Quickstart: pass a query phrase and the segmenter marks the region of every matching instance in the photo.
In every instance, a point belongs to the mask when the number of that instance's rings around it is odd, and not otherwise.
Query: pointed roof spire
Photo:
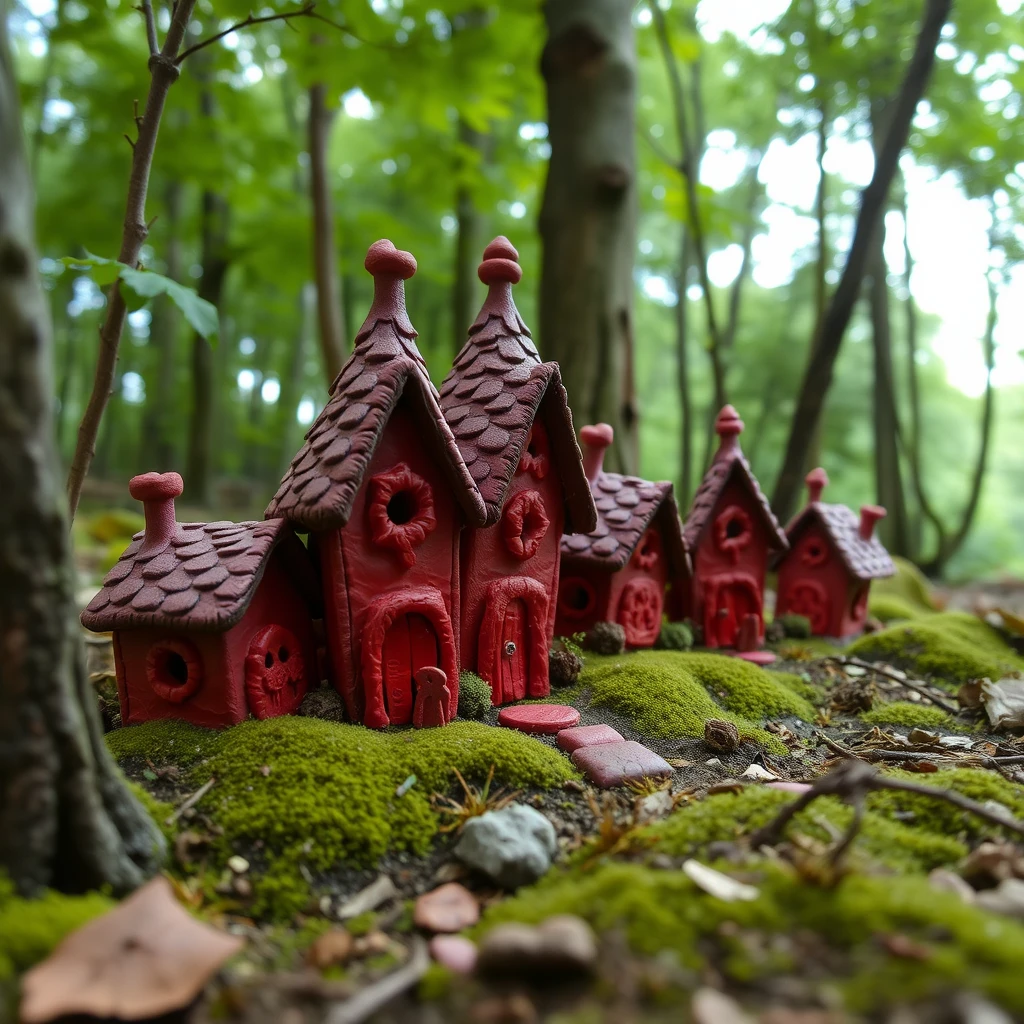
[[[715,421],[715,431],[721,439],[718,454],[722,454],[733,451],[739,447],[737,439],[744,428],[744,424],[735,408],[730,404],[726,404],[720,411]]]
[[[811,504],[819,502],[824,488],[828,486],[829,480],[827,473],[823,467],[818,467],[806,474],[805,481],[808,492],[807,503]]]

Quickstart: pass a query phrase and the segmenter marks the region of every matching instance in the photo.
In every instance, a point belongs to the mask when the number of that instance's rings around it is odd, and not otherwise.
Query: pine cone
[[[617,623],[603,621],[595,624],[587,634],[586,639],[587,648],[598,654],[605,655],[616,655],[624,652],[626,644],[625,631],[623,627]]]
[[[576,682],[583,665],[582,659],[571,651],[563,649],[552,649],[549,655],[549,678],[551,685],[561,687],[571,686]]]
[[[704,742],[714,751],[720,753],[731,753],[739,747],[741,741],[738,728],[735,724],[724,720],[712,719],[705,722]]]

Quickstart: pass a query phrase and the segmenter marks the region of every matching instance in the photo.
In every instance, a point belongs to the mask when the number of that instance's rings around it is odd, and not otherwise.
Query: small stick
[[[353,997],[335,1006],[325,1015],[324,1024],[360,1024],[397,996],[417,983],[431,963],[425,941],[418,936],[413,942],[412,955],[408,963],[377,982],[363,989]]]
[[[165,825],[172,825],[183,813],[191,808],[196,804],[208,793],[215,783],[215,777],[211,777],[208,781],[189,797],[169,816],[165,820]]]
[[[957,715],[959,710],[941,698],[936,696],[929,691],[925,684],[906,678],[902,678],[894,672],[855,657],[836,655],[823,657],[823,661],[832,662],[843,665],[850,665],[865,669],[892,680],[921,695],[951,715]]]

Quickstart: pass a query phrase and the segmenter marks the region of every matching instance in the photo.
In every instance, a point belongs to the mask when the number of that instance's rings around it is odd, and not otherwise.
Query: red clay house
[[[712,648],[740,645],[748,650],[763,641],[763,597],[766,570],[772,553],[786,551],[788,543],[740,448],[738,437],[744,426],[732,405],[725,405],[716,418],[715,429],[720,438],[719,448],[697,491],[684,528],[684,538],[693,563],[692,584],[683,596],[681,612],[703,627],[705,646]]]
[[[887,513],[883,507],[862,505],[859,516],[844,505],[822,503],[821,494],[828,481],[825,469],[817,468],[807,475],[808,502],[785,529],[791,549],[778,560],[778,592],[776,614],[795,613],[808,617],[813,635],[847,637],[861,633],[866,619],[871,579],[889,577],[895,573],[893,562],[874,532],[875,523]]]
[[[557,363],[543,363],[515,306],[511,289],[522,277],[516,249],[502,236],[487,246],[478,274],[490,291],[441,389],[440,405],[483,502],[486,519],[464,532],[461,547],[461,667],[475,671],[491,685],[493,704],[549,694],[548,653],[553,636],[559,572],[559,543],[563,532],[589,531],[595,528],[596,516]]]
[[[423,669],[438,667],[445,673],[449,695],[448,717],[457,711],[459,658],[459,544],[464,525],[483,526],[486,508],[442,413],[406,311],[403,281],[416,272],[416,259],[384,240],[371,245],[364,265],[374,278],[374,299],[351,356],[332,385],[328,403],[312,427],[266,511],[267,518],[283,517],[310,535],[310,547],[318,557],[323,581],[324,617],[333,681],[346,703],[350,720],[377,727],[413,722],[417,691],[416,675]]]
[[[678,593],[690,583],[690,566],[671,482],[655,483],[602,470],[604,453],[613,440],[613,428],[605,423],[581,428],[580,435],[584,451],[584,467],[596,505],[598,520],[596,529],[587,534],[572,534],[561,537],[561,570],[555,632],[568,636],[588,629],[599,621],[615,621],[624,627],[629,647],[650,647],[658,637],[665,611],[667,586]]]
[[[176,523],[173,500],[182,493],[182,479],[177,473],[148,473],[129,482],[131,496],[144,502],[146,525],[106,576],[102,587],[81,616],[88,629],[112,632],[117,684],[123,722],[128,725],[159,718],[179,718],[207,728],[236,724],[251,715],[263,719],[295,711],[310,684],[319,683],[312,619],[319,614],[316,576],[305,549],[284,520],[253,522]]]

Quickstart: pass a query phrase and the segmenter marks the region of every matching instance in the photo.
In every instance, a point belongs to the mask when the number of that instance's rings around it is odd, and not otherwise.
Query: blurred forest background
[[[83,500],[85,506],[130,505],[125,480],[139,471],[178,469],[186,478],[188,514],[258,515],[315,416],[368,308],[372,283],[361,267],[367,245],[383,236],[416,254],[420,270],[407,286],[409,312],[436,382],[446,374],[484,295],[475,273],[484,244],[501,232],[518,247],[525,275],[516,300],[545,357],[562,359],[578,427],[603,405],[573,387],[597,364],[629,400],[618,405],[618,464],[677,484],[684,510],[708,461],[712,415],[726,398],[745,418],[744,447],[767,493],[776,485],[805,367],[845,264],[860,201],[927,7],[917,0],[712,0],[625,4],[618,0],[501,0],[318,0],[314,10],[280,2],[251,9],[255,17],[300,13],[239,28],[189,56],[168,94],[150,181],[142,265],[193,288],[217,308],[218,336],[203,337],[164,294],[130,313]],[[934,69],[911,125],[816,432],[803,469],[820,462],[832,478],[825,500],[889,505],[884,535],[891,548],[952,579],[1024,572],[1024,134],[1020,131],[1024,36],[1019,0],[957,0],[934,48]],[[138,103],[150,87],[146,23],[134,0],[14,0],[10,17],[38,203],[38,234],[55,327],[58,438],[68,464],[92,385],[106,298],[101,274],[65,266],[62,257],[118,257]],[[604,183],[626,194],[623,219],[590,243],[625,276],[632,312],[612,363],[596,353],[609,339],[566,329],[541,309],[552,288],[571,287],[575,236],[592,224],[574,202],[565,158],[544,201],[551,152],[585,155],[591,145],[618,153],[630,179]],[[559,62],[588,60],[586,35],[545,51],[551,33],[574,12],[589,13],[607,34],[616,61],[593,82],[607,114],[594,117],[594,104],[559,90]],[[182,50],[247,18],[251,8],[238,0],[199,0]],[[170,23],[170,6],[155,0],[160,38]],[[594,281],[590,301],[602,303],[607,283]]]

